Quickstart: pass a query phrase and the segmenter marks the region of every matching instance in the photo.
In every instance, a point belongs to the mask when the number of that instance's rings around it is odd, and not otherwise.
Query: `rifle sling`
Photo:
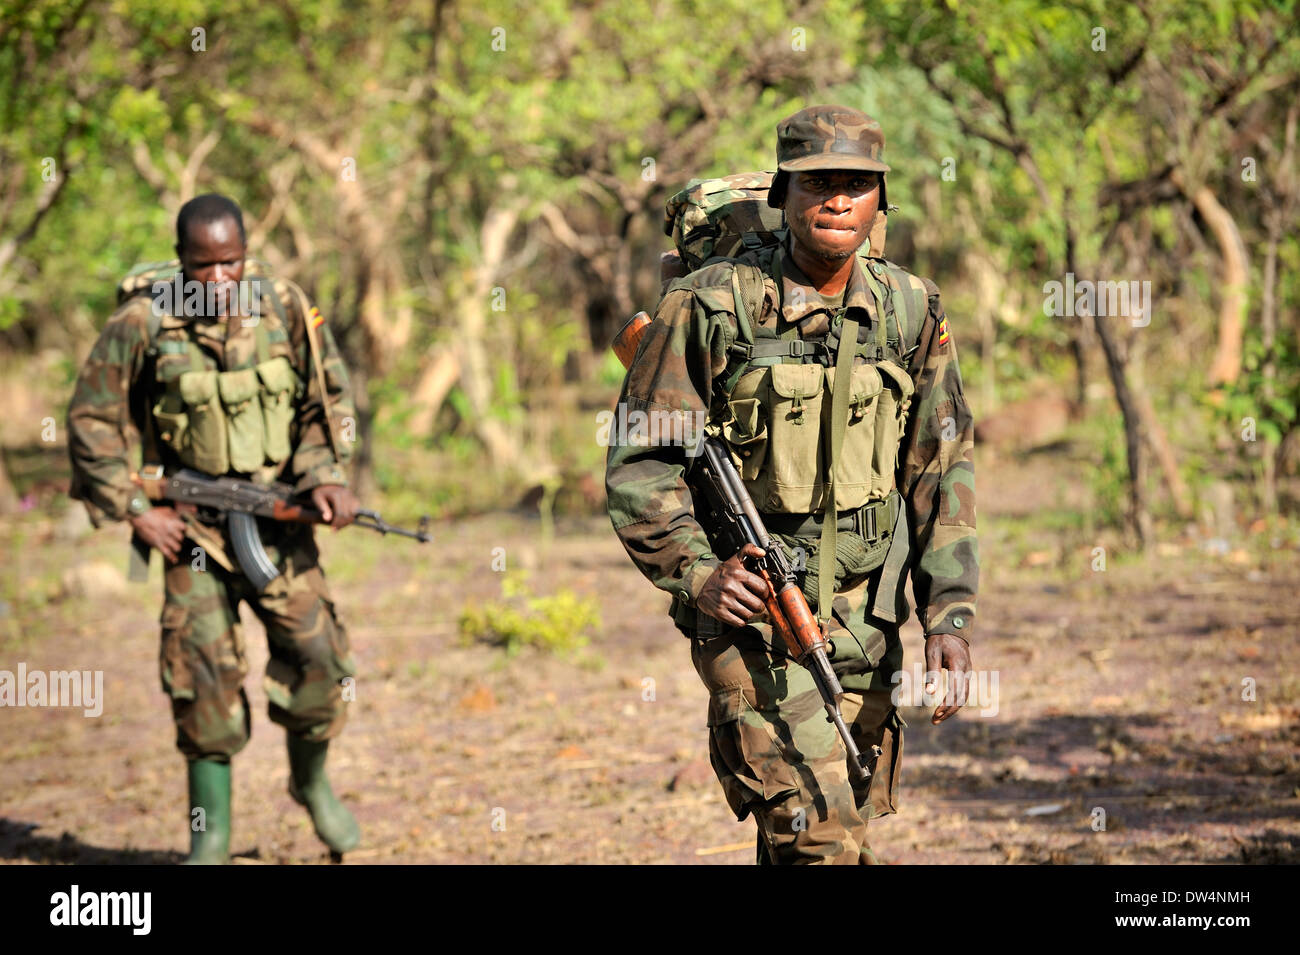
[[[151,546],[136,532],[132,532],[130,543],[128,566],[128,580],[135,583],[147,582],[148,577],[149,561],[151,553]]]
[[[311,353],[311,357],[321,395],[321,401],[331,448],[337,462],[342,463],[337,434],[335,428],[323,366],[322,346],[317,342],[310,309],[305,294],[295,287],[304,324],[304,328]],[[273,289],[271,297],[276,297]]]
[[[886,559],[883,565],[871,611],[872,615],[894,623],[898,623],[898,608],[899,584],[907,568],[911,554],[910,530],[906,524],[906,507],[900,505]],[[922,330],[907,371],[913,381],[918,381],[921,369],[928,356],[937,324],[928,312],[922,324]],[[918,424],[914,415],[907,425],[913,433]],[[901,446],[905,448],[911,445],[906,434]],[[900,494],[905,489],[899,488]]]
[[[853,360],[857,348],[858,324],[857,320],[845,318],[843,322],[836,359],[835,386],[830,404],[830,417],[829,428],[823,427],[823,434],[828,436],[827,459],[828,463],[825,487],[824,513],[819,554],[818,619],[824,626],[830,618],[835,584],[837,518],[835,473],[836,466],[847,428],[848,408]]]

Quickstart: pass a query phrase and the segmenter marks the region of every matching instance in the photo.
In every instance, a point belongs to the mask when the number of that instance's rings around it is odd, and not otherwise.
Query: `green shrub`
[[[535,595],[521,576],[507,576],[503,582],[503,600],[466,605],[459,618],[459,631],[464,645],[480,642],[503,648],[508,656],[515,656],[524,646],[563,656],[572,656],[587,645],[586,631],[601,626],[597,601],[580,596],[566,588],[549,595]]]

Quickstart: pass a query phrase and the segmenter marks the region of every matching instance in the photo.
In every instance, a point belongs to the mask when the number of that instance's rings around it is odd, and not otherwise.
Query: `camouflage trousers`
[[[732,810],[740,821],[752,813],[759,829],[759,859],[780,864],[801,863],[875,864],[877,860],[868,844],[866,830],[869,819],[895,812],[904,723],[881,679],[859,689],[845,689],[842,714],[873,775],[863,784],[849,776],[846,751],[835,727],[828,721],[822,700],[809,671],[770,646],[771,628],[761,623],[693,640],[693,664],[710,693],[708,712],[711,761]]]
[[[166,565],[160,660],[162,689],[170,697],[179,750],[188,758],[230,758],[248,742],[252,722],[243,683],[248,671],[245,641],[239,618],[239,604],[246,600],[266,629],[270,653],[264,681],[270,719],[298,737],[324,741],[340,733],[347,716],[341,681],[356,674],[347,636],[335,613],[310,527],[285,530],[260,522],[268,556],[283,573],[260,595],[240,572],[231,573],[210,558],[198,567],[195,559]],[[187,538],[181,554],[194,554],[194,544]]]

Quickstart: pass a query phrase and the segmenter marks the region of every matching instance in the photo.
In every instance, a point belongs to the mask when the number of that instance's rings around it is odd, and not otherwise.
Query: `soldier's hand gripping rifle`
[[[750,568],[769,585],[764,603],[769,622],[795,659],[810,671],[831,721],[839,732],[848,754],[850,769],[859,781],[865,781],[871,774],[844,720],[840,707],[844,692],[830,664],[825,636],[796,580],[794,571],[779,541],[772,539],[726,448],[714,436],[702,436],[703,459],[688,479],[697,505],[697,515],[718,540],[734,553],[749,542],[764,552],[762,557],[749,559]],[[613,347],[626,369],[631,366],[640,339],[651,322],[647,314],[639,311],[616,336]],[[702,515],[697,503],[704,503],[710,513]]]
[[[224,516],[235,557],[242,571],[258,591],[262,592],[280,573],[266,553],[258,533],[255,517],[303,523],[324,523],[321,510],[297,501],[292,488],[284,484],[261,485],[236,478],[214,477],[191,469],[184,469],[164,477],[154,487],[161,498],[212,510]],[[433,540],[428,531],[429,517],[422,517],[415,531],[389,525],[374,510],[358,510],[353,524],[385,534],[391,533],[425,542]]]

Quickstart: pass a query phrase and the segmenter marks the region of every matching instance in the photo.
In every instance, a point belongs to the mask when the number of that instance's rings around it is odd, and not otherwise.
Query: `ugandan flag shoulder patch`
[[[318,308],[313,306],[310,310],[309,315],[309,319],[310,327],[314,329],[319,327],[324,323],[324,319]]]
[[[946,317],[940,319],[940,323],[938,329],[938,345],[942,346],[947,344],[949,341],[949,334],[946,321]]]

